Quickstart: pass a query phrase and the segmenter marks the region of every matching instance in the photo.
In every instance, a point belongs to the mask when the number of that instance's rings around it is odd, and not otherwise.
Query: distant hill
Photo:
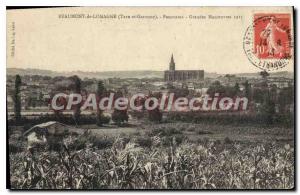
[[[58,72],[49,70],[35,69],[29,69],[11,68],[7,68],[7,75],[14,75],[18,74],[22,76],[23,75],[34,75],[49,76],[53,77],[58,76],[71,76],[76,75],[82,78],[86,78],[84,77],[90,78],[103,79],[116,77],[119,78],[152,78],[154,77],[159,78],[163,78],[164,72],[162,71],[154,71],[150,70],[138,71],[114,71],[92,72],[79,71],[63,72]],[[270,74],[271,77],[278,77],[293,78],[294,76],[293,72],[283,71],[279,72],[275,72]],[[260,77],[259,73],[258,72],[256,73],[241,73],[235,74],[236,76],[243,77],[251,77],[253,78]],[[205,72],[205,77],[208,78],[216,78],[220,76],[224,76],[226,74],[222,74]]]
[[[270,77],[281,77],[290,78],[294,78],[294,73],[292,72],[285,71],[282,71],[278,72],[270,73]],[[262,77],[258,74],[260,73],[238,73],[240,74],[236,74],[236,76],[243,77]]]
[[[285,71],[282,71],[278,72],[270,73],[270,77],[282,77],[289,78],[293,79],[294,77],[294,73],[292,72]],[[238,77],[257,78],[261,77],[259,72],[256,73],[238,73],[233,75],[236,75]],[[210,78],[216,78],[220,76],[224,76],[227,74],[223,74],[211,73],[205,72],[205,77]]]
[[[149,70],[141,71],[114,71],[94,72],[75,71],[67,72],[58,72],[49,70],[33,69],[27,69],[11,68],[7,68],[7,75],[14,75],[18,74],[22,76],[23,75],[34,75],[49,76],[53,77],[58,76],[71,76],[76,75],[82,78],[92,78],[103,79],[116,77],[121,78],[151,78],[155,77],[159,78],[163,78],[163,71],[153,71]]]
[[[22,76],[23,75],[33,75],[50,76],[58,76],[63,75],[56,72],[48,70],[36,69],[28,69],[12,68],[7,68],[6,70],[6,74],[9,75],[14,75],[18,74]]]

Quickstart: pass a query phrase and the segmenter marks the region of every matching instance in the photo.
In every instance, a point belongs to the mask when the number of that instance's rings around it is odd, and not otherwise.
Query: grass
[[[159,144],[148,147],[142,147],[133,142],[124,143],[121,139],[115,139],[113,145],[107,149],[99,150],[89,147],[76,151],[69,151],[66,146],[64,151],[54,152],[44,151],[33,155],[23,152],[10,155],[11,169],[11,180],[13,189],[110,189],[222,189],[289,189],[294,187],[294,168],[293,149],[288,145],[281,147],[275,144],[267,145],[249,145],[245,146],[235,143],[231,143],[230,148],[227,143],[214,142],[210,141],[196,144],[186,142],[176,143],[168,147],[163,147]]]
[[[82,128],[86,129],[87,127],[91,132],[91,133],[97,137],[109,136],[110,137],[117,137],[121,135],[129,137],[143,136],[150,133],[157,132],[162,132],[162,134],[169,135],[182,134],[188,137],[192,141],[196,141],[201,138],[205,137],[212,140],[223,140],[230,135],[230,139],[237,141],[246,142],[251,142],[255,143],[260,142],[271,142],[275,140],[279,142],[285,143],[294,144],[294,132],[293,128],[278,127],[274,126],[236,125],[199,124],[187,123],[173,123],[151,124],[144,124],[134,127],[100,127],[83,125]],[[23,130],[19,127],[10,127],[12,132],[16,132],[17,133]]]
[[[10,153],[10,168],[11,184],[13,189],[290,189],[294,187],[294,160],[293,133],[292,129],[285,129],[273,127],[225,126],[182,123],[167,123],[165,124],[148,124],[130,129],[124,128],[113,129],[111,133],[107,128],[100,132],[104,128],[92,130],[90,134],[78,138],[66,137],[64,143],[59,150],[50,150],[44,149],[31,153],[25,150],[17,150],[17,146],[26,144],[15,134],[10,135],[10,143],[15,144],[15,152]]]

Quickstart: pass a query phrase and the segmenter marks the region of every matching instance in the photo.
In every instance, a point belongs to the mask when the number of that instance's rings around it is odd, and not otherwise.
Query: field
[[[229,126],[181,123],[165,123],[161,124],[143,124],[136,127],[116,128],[97,128],[90,125],[89,132],[76,138],[72,137],[66,137],[62,146],[52,150],[47,149],[48,146],[38,147],[37,151],[30,152],[23,150],[10,153],[10,166],[11,184],[13,189],[289,189],[294,188],[294,152],[293,129],[280,127],[246,126]],[[22,146],[26,145],[22,139],[13,134],[10,141]]]
[[[181,123],[168,123],[164,124],[150,124],[140,125],[137,127],[111,128],[101,128],[93,126],[84,126],[84,128],[90,129],[93,134],[100,137],[103,136],[129,136],[139,134],[143,135],[148,133],[152,131],[157,132],[161,131],[164,132],[169,130],[170,135],[180,135],[186,137],[190,141],[196,141],[200,139],[205,139],[205,138],[216,141],[217,140],[224,140],[225,138],[229,138],[234,141],[241,142],[251,142],[255,143],[262,142],[269,142],[276,141],[280,143],[287,143],[293,146],[294,142],[294,130],[290,128],[274,126],[266,126],[234,125],[217,125],[203,124]]]

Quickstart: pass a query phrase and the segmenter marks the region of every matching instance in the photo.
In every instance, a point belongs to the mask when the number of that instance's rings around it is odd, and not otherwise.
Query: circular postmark
[[[247,29],[243,38],[243,48],[246,55],[249,61],[255,66],[263,70],[268,71],[272,71],[281,69],[286,66],[292,61],[293,51],[293,43],[291,34],[290,23],[290,14],[255,14],[253,22]]]

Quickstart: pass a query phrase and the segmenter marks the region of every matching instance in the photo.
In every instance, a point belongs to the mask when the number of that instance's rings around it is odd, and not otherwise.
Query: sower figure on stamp
[[[261,33],[260,36],[263,40],[266,40],[268,48],[268,52],[269,56],[274,56],[274,54],[279,54],[279,56],[282,56],[283,54],[283,48],[280,40],[276,41],[275,36],[276,31],[278,31],[284,33],[285,31],[279,27],[277,26],[275,17],[271,17],[269,22],[265,28]]]

